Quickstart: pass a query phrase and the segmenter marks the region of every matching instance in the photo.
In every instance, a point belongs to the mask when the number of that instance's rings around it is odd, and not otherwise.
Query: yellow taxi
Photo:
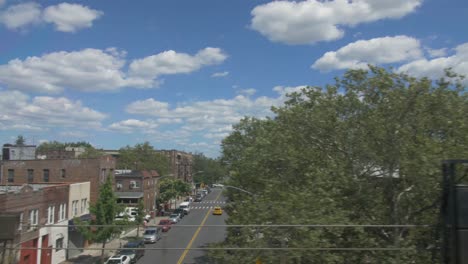
[[[223,211],[221,208],[222,207],[217,207],[219,206],[215,207],[213,211],[213,215],[222,215]]]

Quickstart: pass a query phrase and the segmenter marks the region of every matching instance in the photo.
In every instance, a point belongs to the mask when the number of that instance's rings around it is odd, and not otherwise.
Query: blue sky
[[[113,149],[148,141],[157,149],[176,149],[191,152],[201,152],[212,157],[219,156],[220,141],[229,134],[233,125],[244,116],[271,117],[270,106],[279,106],[284,102],[286,93],[297,90],[304,86],[322,86],[333,81],[333,77],[350,68],[365,68],[368,63],[388,67],[417,76],[441,77],[444,68],[450,67],[462,74],[468,75],[468,2],[461,0],[398,0],[272,1],[180,1],[40,1],[0,0],[0,143],[11,143],[21,133],[30,145],[46,141],[87,141],[99,148]]]

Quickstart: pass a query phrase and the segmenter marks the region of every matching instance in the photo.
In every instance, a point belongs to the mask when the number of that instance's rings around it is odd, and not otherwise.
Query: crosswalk
[[[214,207],[220,206],[226,203],[225,201],[200,201],[202,202],[192,203],[192,205],[188,208],[196,210],[199,209],[214,209]]]

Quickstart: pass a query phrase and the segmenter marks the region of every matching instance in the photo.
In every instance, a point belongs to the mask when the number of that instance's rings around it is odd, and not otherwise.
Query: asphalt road
[[[221,216],[212,215],[212,211],[215,206],[223,206],[225,202],[224,198],[221,194],[222,189],[212,189],[213,191],[206,196],[202,202],[192,202],[190,213],[183,218],[178,224],[173,225],[171,230],[167,233],[163,233],[163,238],[154,244],[147,244],[145,256],[136,263],[141,264],[152,264],[156,263],[167,264],[199,264],[203,263],[203,257],[206,252],[199,250],[191,250],[188,248],[200,248],[205,246],[209,243],[223,241],[226,231],[226,227],[202,227],[205,225],[224,225],[227,216],[224,212]],[[197,226],[186,227],[182,225],[195,225]],[[182,248],[182,250],[174,250],[174,248]],[[153,248],[158,250],[151,250]]]

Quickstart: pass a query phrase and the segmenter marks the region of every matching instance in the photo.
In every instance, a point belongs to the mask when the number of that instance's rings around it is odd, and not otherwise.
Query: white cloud
[[[207,48],[192,56],[182,53],[177,53],[173,51],[164,52],[134,61],[130,64],[132,77],[123,71],[126,62],[125,58],[126,52],[113,48],[109,48],[104,51],[97,49],[86,49],[79,51],[67,52],[63,51],[46,54],[40,57],[32,56],[23,60],[14,59],[5,64],[0,66],[0,83],[4,84],[10,89],[56,94],[67,88],[86,92],[105,91],[114,91],[125,87],[144,88],[157,87],[160,81],[156,79],[159,75],[191,72],[207,65],[221,62],[227,57],[218,48]]]
[[[260,118],[272,115],[271,106],[277,106],[282,104],[286,98],[286,94],[291,92],[298,91],[306,86],[288,87],[277,86],[273,90],[278,93],[278,97],[269,97],[263,96],[253,99],[243,95],[239,95],[231,99],[217,99],[209,101],[203,101],[180,104],[172,109],[168,103],[158,101],[152,98],[133,102],[126,107],[127,113],[154,117],[160,119],[177,120],[183,124],[182,129],[189,131],[208,131],[212,133],[224,133],[229,130],[231,125],[238,122],[245,116],[254,116]]]
[[[54,24],[57,31],[68,32],[75,32],[80,29],[87,28],[92,26],[93,21],[97,19],[103,15],[103,12],[97,10],[91,9],[89,7],[76,4],[62,3],[57,5],[45,8],[43,16],[44,21]]]
[[[37,24],[41,22],[41,6],[36,3],[31,2],[29,3],[24,3],[8,7],[6,10],[0,13],[0,23],[4,24],[7,28],[11,30],[20,29],[24,28],[32,24]]]
[[[255,98],[251,98],[251,96],[238,95],[230,99],[217,99],[208,101],[188,102],[181,102],[173,106],[166,102],[157,101],[153,98],[136,101],[128,105],[125,110],[131,114],[145,116],[151,119],[141,122],[153,122],[159,124],[158,128],[153,130],[141,131],[149,135],[151,140],[155,142],[170,142],[176,145],[178,149],[184,149],[190,151],[199,151],[203,148],[203,153],[213,157],[218,156],[219,146],[222,139],[228,135],[232,130],[232,125],[238,123],[244,116],[252,116],[262,119],[268,116],[272,116],[271,107],[282,105],[286,99],[286,94],[299,91],[306,86],[284,87],[286,86],[277,86],[273,88],[277,95],[272,97],[262,96]],[[199,142],[203,138],[212,142]],[[255,91],[253,88],[248,90]]]
[[[227,71],[223,71],[225,72],[217,72],[212,74],[211,77],[215,77],[213,78],[220,77],[225,77],[230,73]]]
[[[62,51],[47,54],[40,57],[29,57],[22,61],[19,59],[10,60],[7,65],[0,65],[0,82],[6,84],[7,87],[11,89],[49,93],[58,93],[63,91],[63,89],[68,88],[84,91],[99,91],[114,90],[128,85],[127,81],[121,69],[124,65],[125,61],[102,51],[97,49],[86,49],[81,51],[67,52]]]
[[[50,23],[54,24],[57,31],[68,32],[75,32],[80,29],[91,27],[94,20],[95,20],[102,16],[103,12],[91,9],[89,7],[76,4],[63,3],[56,5],[50,6],[44,9],[39,4],[31,2],[14,5],[9,7],[4,11],[0,13],[0,23],[4,24],[7,28],[12,30],[23,29],[31,25],[42,23]]]
[[[2,123],[4,129],[14,129],[43,130],[58,128],[67,128],[87,129],[85,128],[99,129],[102,127],[101,123],[106,117],[106,115],[97,111],[84,106],[80,101],[72,101],[63,97],[50,97],[40,96],[31,98],[22,92],[16,91],[0,91],[0,123]]]
[[[253,95],[257,92],[256,89],[252,89],[253,88],[249,89],[243,89],[237,92],[240,94],[243,94],[248,96],[252,96]]]
[[[134,60],[129,67],[130,68],[129,72],[130,76],[145,79],[154,79],[161,75],[188,73],[198,70],[202,67],[221,63],[228,57],[221,49],[217,48],[208,47],[199,51],[194,56],[184,53],[178,53],[172,50],[167,51],[140,59]]]
[[[251,24],[251,28],[259,32],[272,41],[290,44],[307,44],[322,41],[329,41],[338,39],[344,36],[344,26],[354,26],[358,24],[375,21],[383,19],[395,19],[400,18],[414,11],[417,7],[421,5],[422,0],[356,0],[351,1],[347,0],[324,1],[314,0],[308,0],[299,2],[291,1],[275,1],[257,6],[251,11],[252,19]]]
[[[323,56],[316,61],[311,67],[323,71],[327,71],[335,69],[362,68],[366,68],[368,64],[386,64],[390,63],[403,62],[420,58],[423,56],[421,45],[419,40],[405,36],[396,36],[394,37],[388,37],[376,38],[368,40],[360,40],[349,44],[335,51],[326,52]]]
[[[130,133],[136,131],[148,132],[157,128],[157,124],[151,121],[144,121],[133,119],[129,119],[127,120],[126,120],[111,124],[109,127],[112,130],[119,131],[125,133]]]
[[[447,57],[443,57],[435,58],[430,60],[426,59],[421,59],[410,62],[399,67],[398,70],[400,72],[405,72],[417,77],[423,77],[428,76],[432,79],[436,79],[444,76],[444,69],[451,68],[455,72],[463,75],[468,76],[468,42],[457,46],[453,55]],[[468,81],[466,78],[464,83],[468,85]]]
[[[436,49],[432,49],[428,47],[425,47],[425,49],[428,54],[431,58],[442,57],[447,55],[448,49],[446,48]]]

